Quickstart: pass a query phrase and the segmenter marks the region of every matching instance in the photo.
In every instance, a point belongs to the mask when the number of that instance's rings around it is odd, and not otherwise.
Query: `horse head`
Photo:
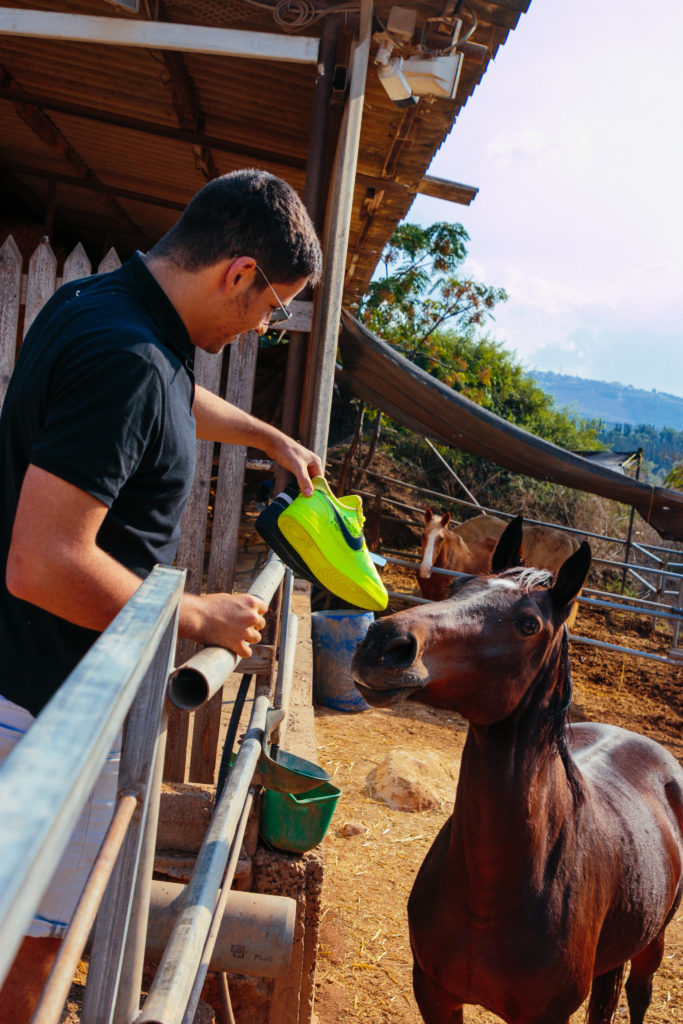
[[[519,568],[521,553],[521,521],[514,520],[504,532],[492,559],[497,575],[465,577],[457,581],[448,600],[417,606],[375,621],[353,658],[352,672],[361,692],[371,704],[385,705],[412,694],[427,704],[455,709],[474,724],[491,724],[507,716],[516,708],[554,650],[560,652],[565,623],[590,567],[590,546],[585,542],[562,566],[553,586],[551,574],[545,570]]]
[[[432,569],[436,564],[437,560],[451,516],[448,511],[440,517],[434,517],[431,508],[426,508],[424,515],[425,525],[424,525],[421,543],[421,559],[418,571],[418,578],[426,579],[430,577]]]

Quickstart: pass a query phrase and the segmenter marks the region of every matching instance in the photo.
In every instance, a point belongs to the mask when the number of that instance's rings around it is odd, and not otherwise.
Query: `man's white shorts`
[[[71,838],[52,879],[46,889],[40,905],[25,934],[34,937],[61,937],[67,928],[114,812],[120,757],[120,738],[109,754],[73,832]],[[0,696],[0,764],[21,739],[35,719],[28,711]]]

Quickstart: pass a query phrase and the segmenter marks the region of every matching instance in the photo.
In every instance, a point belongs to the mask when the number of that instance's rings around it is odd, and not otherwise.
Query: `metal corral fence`
[[[233,900],[270,901],[263,914],[269,943],[280,941],[279,964],[287,971],[294,924],[293,899],[230,890],[263,752],[270,748],[267,728],[270,694],[256,690],[249,725],[218,800],[142,1011],[139,1007],[152,887],[152,876],[168,712],[167,692],[173,706],[186,712],[204,705],[235,670],[238,659],[231,651],[209,647],[178,669],[172,670],[179,607],[185,572],[157,566],[62,686],[0,767],[0,798],[4,825],[0,839],[0,985],[8,972],[27,928],[60,860],[79,815],[116,736],[125,725],[116,809],[34,1016],[32,1024],[57,1024],[76,968],[97,914],[81,1016],[81,1024],[183,1024],[192,1022],[209,965],[222,979],[226,1021],[232,1017],[219,944],[228,947],[231,939],[220,932],[228,902]],[[290,615],[292,575],[274,555],[249,590],[269,602],[285,576],[279,677],[274,700],[280,706],[287,702],[293,666],[292,647],[296,642],[296,617]],[[282,934],[275,938],[273,900],[284,904]]]
[[[578,600],[585,605],[652,618],[654,626],[659,619],[671,623],[673,634],[672,648],[667,656],[606,643],[586,637],[570,634],[572,641],[666,663],[680,663],[683,656],[678,645],[683,614],[683,553],[682,549],[634,542],[630,536],[622,538],[574,528],[525,517],[526,523],[576,535],[583,539],[596,540],[622,546],[627,554],[635,551],[655,564],[649,565],[594,556],[593,563],[622,571],[622,581],[629,577],[642,589],[637,597],[586,587]],[[481,505],[405,482],[368,469],[361,469],[366,479],[383,484],[393,484],[443,506],[457,506],[507,519],[513,519],[516,514]],[[421,527],[424,508],[402,502],[375,491],[353,488],[353,492],[361,495],[368,509],[388,508],[417,514],[416,527]],[[416,569],[418,562],[405,559],[405,553],[383,548],[382,556],[392,563]],[[428,603],[413,594],[390,591],[390,597],[411,603]],[[461,575],[433,567],[432,572],[455,577]],[[341,465],[337,460],[327,460],[330,466]]]

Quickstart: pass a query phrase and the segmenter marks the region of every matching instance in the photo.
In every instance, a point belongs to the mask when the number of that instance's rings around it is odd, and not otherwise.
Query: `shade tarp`
[[[634,507],[664,538],[683,541],[683,493],[637,481],[535,436],[477,405],[416,366],[371,332],[344,309],[340,342],[343,380],[357,397],[381,410],[413,431],[440,443],[478,455],[497,465],[540,480],[548,481],[605,497]]]

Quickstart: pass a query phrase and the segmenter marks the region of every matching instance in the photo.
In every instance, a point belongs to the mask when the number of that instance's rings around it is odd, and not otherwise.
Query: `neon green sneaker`
[[[384,610],[388,603],[388,596],[371,558],[364,540],[362,502],[359,496],[353,495],[338,499],[332,493],[324,477],[313,477],[314,493],[309,498],[299,494],[281,513],[278,520],[278,526],[282,534],[325,587],[335,595],[361,608],[372,610]]]

